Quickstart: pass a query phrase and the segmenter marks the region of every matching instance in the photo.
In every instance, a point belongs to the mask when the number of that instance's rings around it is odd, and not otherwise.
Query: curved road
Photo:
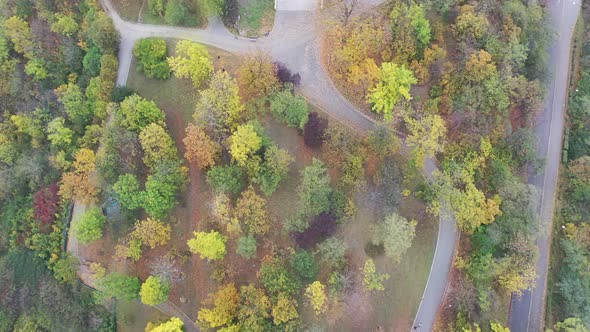
[[[546,291],[552,228],[552,222],[560,163],[565,109],[568,89],[572,38],[574,29],[581,6],[581,0],[550,0],[547,7],[551,17],[551,22],[557,34],[554,45],[549,49],[549,63],[552,67],[544,109],[535,130],[539,143],[537,155],[546,161],[546,166],[542,174],[529,177],[529,183],[535,185],[540,193],[538,205],[539,235],[537,242],[539,255],[536,267],[537,278],[533,289],[525,291],[522,296],[512,295],[509,325],[511,331],[516,332],[543,331],[544,326]]]
[[[361,132],[366,132],[375,127],[375,121],[359,111],[341,95],[334,85],[322,66],[316,41],[317,37],[315,18],[316,8],[309,8],[303,12],[301,6],[294,7],[299,11],[282,10],[291,8],[285,4],[300,0],[279,0],[273,29],[269,36],[253,40],[237,37],[230,33],[218,18],[210,19],[207,29],[199,29],[134,23],[123,20],[115,10],[110,0],[99,0],[104,9],[111,18],[121,37],[117,85],[122,86],[126,84],[131,64],[133,47],[136,40],[148,37],[158,37],[190,40],[216,47],[230,52],[243,54],[260,49],[268,51],[274,60],[283,63],[292,71],[301,75],[301,84],[298,90],[306,99],[338,121]],[[428,281],[415,318],[414,325],[421,323],[421,331],[431,331],[444,294],[453,257],[458,232],[454,220],[446,213],[442,213],[440,220],[436,248]],[[381,4],[387,0],[361,0],[360,10],[365,10]],[[434,161],[428,160],[423,171],[429,179],[436,168]]]

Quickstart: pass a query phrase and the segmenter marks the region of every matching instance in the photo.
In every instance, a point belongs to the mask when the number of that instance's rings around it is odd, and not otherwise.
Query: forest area
[[[128,86],[115,86],[120,36],[98,0],[0,0],[0,291],[0,331],[308,331],[409,330],[420,302],[433,257],[438,220],[452,216],[461,232],[443,305],[434,329],[438,331],[506,331],[510,297],[532,287],[535,281],[537,192],[526,178],[543,170],[544,160],[537,159],[534,126],[542,109],[548,76],[547,49],[554,38],[542,4],[521,0],[491,1],[389,1],[365,11],[360,0],[325,0],[318,16],[319,62],[341,94],[375,124],[367,133],[349,128],[301,95],[302,76],[261,49],[237,55],[192,41],[152,37],[135,40]],[[559,214],[556,230],[548,321],[555,331],[586,331],[589,326],[590,279],[587,274],[590,227],[584,218],[590,191],[590,148],[587,129],[590,92],[590,39],[586,22],[577,38],[578,70],[570,98]],[[275,18],[272,2],[261,0],[112,0],[119,14],[130,22],[204,28],[219,16],[230,32],[250,38],[269,35]]]
[[[587,203],[590,198],[590,156],[590,145],[588,139],[588,124],[590,120],[590,5],[587,1],[583,3],[582,14],[578,22],[574,55],[574,65],[568,105],[568,125],[566,132],[563,155],[564,168],[561,173],[560,186],[560,202],[558,214],[558,222],[555,227],[552,260],[552,271],[551,296],[548,305],[548,323],[562,321],[563,329],[569,328],[578,331],[587,331],[590,324],[590,313],[588,303],[590,292],[590,278],[586,272],[589,265],[590,253],[589,239],[590,233],[590,226],[587,216]]]

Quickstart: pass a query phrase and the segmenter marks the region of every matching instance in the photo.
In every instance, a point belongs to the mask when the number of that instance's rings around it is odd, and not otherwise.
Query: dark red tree
[[[307,230],[301,233],[295,233],[294,236],[295,242],[302,248],[306,249],[310,249],[320,242],[331,236],[335,233],[337,224],[336,223],[336,219],[333,215],[326,213],[322,213],[315,217],[313,222]]]
[[[304,125],[304,143],[308,146],[314,148],[321,146],[323,136],[324,132],[328,125],[328,121],[319,117],[319,114],[316,112],[311,112],[309,116],[308,122]]]
[[[298,73],[294,74],[292,74],[288,68],[283,64],[278,62],[274,63],[277,67],[277,76],[279,80],[283,85],[283,86],[288,83],[290,83],[295,87],[299,86],[301,79],[300,75]]]
[[[58,185],[56,183],[46,188],[41,189],[34,194],[33,199],[34,215],[36,219],[46,224],[50,224],[54,222],[56,217],[56,213],[59,203],[59,197],[58,193],[59,189]]]

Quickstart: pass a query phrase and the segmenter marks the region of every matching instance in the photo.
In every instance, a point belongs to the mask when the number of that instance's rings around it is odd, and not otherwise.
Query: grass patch
[[[271,30],[274,19],[274,0],[241,0],[238,2],[239,10],[239,14],[238,29],[241,34],[251,37],[257,37],[267,33]]]

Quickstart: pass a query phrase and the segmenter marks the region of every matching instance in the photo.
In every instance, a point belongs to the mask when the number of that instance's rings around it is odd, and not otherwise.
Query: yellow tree
[[[209,232],[194,232],[194,238],[188,240],[187,243],[191,252],[196,254],[200,254],[201,259],[207,259],[214,260],[223,259],[226,253],[226,244],[227,238],[216,231]]]
[[[326,311],[327,307],[326,303],[327,299],[325,288],[327,288],[319,281],[315,281],[306,288],[305,293],[310,305],[314,311],[316,315],[321,315]]]
[[[30,27],[28,23],[21,18],[17,16],[12,16],[5,21],[4,24],[5,31],[8,37],[12,42],[14,46],[15,51],[24,55],[29,59],[33,58],[34,54],[34,37]]]
[[[183,140],[186,149],[185,158],[191,163],[195,164],[201,170],[214,166],[216,160],[219,156],[221,152],[221,146],[210,138],[205,132],[202,127],[196,126],[192,124],[189,124],[186,129],[186,135]]]
[[[281,292],[278,296],[276,303],[272,309],[272,315],[274,324],[277,325],[288,322],[299,317],[297,310],[297,303],[287,295]]]
[[[436,153],[442,152],[444,147],[444,140],[446,136],[446,126],[442,117],[436,114],[424,114],[417,119],[409,116],[408,115],[405,119],[406,126],[410,133],[407,137],[405,142],[409,147],[413,149],[414,160],[420,165],[423,163],[425,158],[430,158],[434,157]]]
[[[277,76],[277,67],[271,60],[269,55],[260,51],[244,56],[242,63],[237,72],[237,80],[243,94],[249,98],[258,98],[269,94],[278,87],[279,83]]]
[[[383,114],[386,120],[391,120],[393,116],[393,108],[402,100],[411,100],[410,89],[412,85],[418,83],[412,72],[404,66],[399,66],[394,63],[386,62],[381,65],[380,79],[376,86],[370,90],[367,99],[372,105],[373,111]]]
[[[252,234],[265,234],[270,228],[269,220],[266,208],[266,199],[256,194],[256,193],[251,185],[247,190],[243,192],[241,197],[237,201],[235,212],[235,217],[247,226],[247,231]]]
[[[100,190],[95,184],[92,178],[92,176],[96,168],[94,151],[84,148],[82,148],[76,153],[72,171],[63,174],[59,192],[59,195],[68,200],[80,201],[84,203],[91,203],[95,201]]]
[[[165,245],[170,240],[171,226],[155,219],[148,218],[137,222],[136,223],[132,232],[130,235],[130,238],[138,240],[143,244],[148,246],[153,249],[157,246],[161,246]]]
[[[157,164],[163,161],[170,160],[175,160],[177,157],[177,149],[172,139],[163,127],[155,123],[151,123],[141,130],[139,138],[144,154],[143,161],[150,169],[154,169]]]
[[[209,294],[207,298],[203,303],[204,306],[209,306],[212,308],[202,308],[198,313],[198,321],[203,324],[211,328],[216,328],[231,324],[235,317],[236,319],[240,298],[238,291],[232,282],[230,284],[220,287],[217,292]]]
[[[258,135],[253,125],[248,124],[238,126],[235,132],[230,137],[230,153],[232,157],[239,165],[244,166],[251,156],[260,149],[262,142],[261,138]]]
[[[164,322],[157,325],[153,323],[149,322],[144,330],[147,332],[184,332],[184,324],[181,319],[173,316],[170,320]]]
[[[178,78],[189,78],[192,80],[195,87],[199,87],[204,81],[208,79],[213,71],[213,65],[211,61],[210,56],[205,47],[193,42],[186,40],[182,40],[176,44],[176,56],[168,58],[168,62],[172,71],[173,71]]]

